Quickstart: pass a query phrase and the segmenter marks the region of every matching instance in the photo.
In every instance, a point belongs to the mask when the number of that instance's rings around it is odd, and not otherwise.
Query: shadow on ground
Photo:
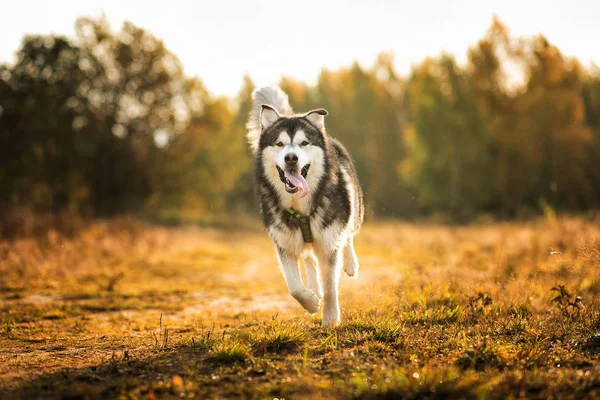
[[[202,352],[190,346],[182,346],[177,348],[161,351],[157,354],[139,359],[133,358],[128,351],[122,352],[103,363],[79,369],[64,368],[61,372],[41,376],[28,382],[15,382],[14,388],[0,392],[0,398],[15,399],[49,398],[74,399],[104,399],[124,396],[128,398],[144,398],[165,397],[191,398],[201,396],[235,397],[244,396],[243,392],[222,384],[222,377],[214,373],[223,367],[205,360]],[[252,373],[245,365],[228,366],[229,371],[243,373],[258,380],[266,373]]]

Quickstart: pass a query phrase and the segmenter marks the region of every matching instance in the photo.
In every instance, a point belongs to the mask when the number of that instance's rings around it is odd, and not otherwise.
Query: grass
[[[224,339],[214,346],[208,354],[207,361],[219,364],[225,364],[242,363],[246,361],[250,358],[250,347],[246,344],[240,341],[234,340],[226,340]]]
[[[307,332],[308,326],[304,324],[299,325],[292,322],[285,322],[277,320],[272,323],[266,325],[259,330],[254,331],[251,335],[254,349],[259,352],[265,353],[269,352],[280,353],[287,351],[294,351],[304,344],[308,336]]]
[[[288,295],[269,239],[258,229],[231,230],[185,226],[159,227],[132,220],[114,220],[80,223],[72,229],[37,229],[29,234],[0,241],[0,398],[344,398],[348,399],[425,398],[600,398],[600,228],[598,222],[571,217],[522,222],[463,226],[393,223],[367,224],[355,242],[362,265],[358,280],[341,278],[342,325],[335,329],[324,329]]]

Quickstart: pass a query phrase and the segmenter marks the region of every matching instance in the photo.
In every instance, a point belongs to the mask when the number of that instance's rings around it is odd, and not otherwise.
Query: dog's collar
[[[310,217],[315,213],[316,209],[315,207],[310,213],[306,215],[301,213],[297,211],[292,208],[286,208],[285,210],[292,216],[298,220],[303,239],[305,243],[313,243],[313,238],[312,231],[310,225]]]

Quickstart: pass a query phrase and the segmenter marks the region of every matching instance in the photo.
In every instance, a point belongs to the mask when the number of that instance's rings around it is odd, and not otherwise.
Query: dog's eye
[[[305,146],[311,143],[307,142],[309,141],[304,141],[299,145],[301,146]]]
[[[276,146],[281,147],[285,146],[284,145],[282,142],[278,142],[277,141]]]

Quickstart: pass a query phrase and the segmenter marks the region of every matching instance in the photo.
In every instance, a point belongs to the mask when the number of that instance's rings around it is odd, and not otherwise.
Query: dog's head
[[[291,195],[297,194],[300,198],[306,196],[312,187],[317,184],[324,172],[326,145],[326,138],[324,134],[324,118],[327,113],[324,109],[313,110],[303,115],[291,117],[281,117],[274,108],[263,104],[260,115],[261,135],[259,145],[261,159],[266,177],[278,189],[282,188]]]

